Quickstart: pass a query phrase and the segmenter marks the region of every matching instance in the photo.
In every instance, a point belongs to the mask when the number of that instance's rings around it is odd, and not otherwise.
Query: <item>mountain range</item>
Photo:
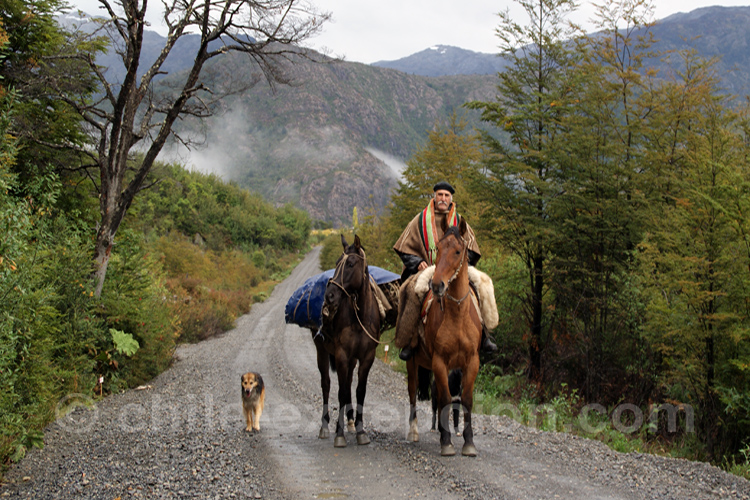
[[[350,225],[352,210],[356,205],[360,214],[379,212],[387,203],[405,161],[426,141],[428,132],[439,122],[446,122],[454,112],[465,117],[470,126],[481,127],[477,113],[461,107],[470,100],[495,100],[497,76],[506,63],[499,55],[474,52],[455,47],[435,46],[397,61],[382,61],[369,65],[353,62],[327,60],[321,64],[302,59],[288,68],[295,84],[277,87],[273,92],[265,83],[221,102],[213,117],[200,124],[189,120],[182,122],[183,131],[203,136],[205,146],[190,151],[171,149],[163,154],[164,159],[177,160],[220,175],[258,193],[276,204],[293,203],[308,211],[312,217],[335,225]],[[670,51],[691,48],[703,56],[720,58],[715,69],[726,92],[743,96],[750,93],[750,7],[707,7],[659,20],[650,30],[658,41],[655,48],[669,56]],[[219,86],[226,74],[249,79],[253,69],[244,59],[228,56],[205,70],[206,82]],[[188,35],[180,49],[168,59],[165,69],[175,73],[189,66],[193,35]],[[164,43],[158,34],[151,32],[143,54],[153,54]],[[116,62],[109,54],[100,60],[117,78]],[[648,63],[669,77],[666,60],[656,59]]]
[[[371,64],[374,66],[395,69],[405,73],[431,77],[469,74],[494,75],[504,70],[507,64],[506,60],[498,54],[481,53],[446,45],[436,45],[401,59],[390,61],[378,61]]]

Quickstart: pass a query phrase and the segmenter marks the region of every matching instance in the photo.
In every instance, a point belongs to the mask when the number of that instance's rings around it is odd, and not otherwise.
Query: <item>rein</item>
[[[445,296],[460,306],[463,301],[470,295],[471,288],[469,287],[466,294],[462,298],[458,299],[450,295],[447,290],[458,275],[462,268],[465,260],[468,254],[468,245],[465,240],[461,237],[461,241],[464,246],[463,247],[461,258],[460,262],[452,276],[449,279],[446,285],[446,291]],[[442,298],[439,302],[442,311],[443,308],[443,303]]]
[[[337,286],[350,300],[357,320],[361,328],[370,339],[378,344],[383,344],[387,343],[378,340],[371,335],[360,319],[358,312],[357,298],[356,293],[352,296],[344,287],[343,284],[337,282],[335,278],[339,277],[343,282],[343,267],[346,261],[350,257],[356,257],[362,259],[363,263],[363,281],[365,282],[365,286],[370,286],[369,280],[367,279],[365,271],[365,257],[357,254],[349,254],[344,253],[343,258],[338,264],[334,273],[334,275],[328,282]]]

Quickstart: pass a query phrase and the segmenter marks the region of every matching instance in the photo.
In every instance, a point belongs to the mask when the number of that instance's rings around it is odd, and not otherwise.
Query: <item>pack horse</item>
[[[336,264],[334,273],[326,287],[322,315],[322,329],[313,332],[313,339],[317,353],[317,363],[320,374],[323,400],[323,411],[319,439],[329,438],[329,416],[330,368],[337,372],[339,388],[338,394],[339,410],[336,427],[335,447],[347,447],[344,419],[346,415],[348,431],[356,433],[357,445],[368,445],[370,440],[363,428],[363,412],[367,379],[375,358],[381,331],[381,308],[375,295],[377,286],[371,281],[364,250],[357,235],[350,246],[342,234],[343,252]],[[356,418],[352,402],[351,389],[354,371],[358,363],[356,398]]]

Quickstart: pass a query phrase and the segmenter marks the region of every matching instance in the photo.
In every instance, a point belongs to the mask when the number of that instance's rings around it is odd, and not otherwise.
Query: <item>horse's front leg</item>
[[[347,431],[352,433],[356,432],[354,409],[352,402],[351,388],[353,381],[353,375],[357,360],[352,356],[349,360],[349,370],[347,376],[348,383],[347,384],[347,390],[346,394],[347,400],[347,410],[346,414],[347,418]]]
[[[464,408],[464,429],[463,431],[464,445],[462,449],[462,455],[467,456],[477,456],[477,451],[473,441],[473,431],[471,418],[471,414],[473,406],[473,390],[475,381],[479,368],[479,358],[477,354],[470,360],[466,370],[464,370],[462,380],[462,393],[461,397]]]
[[[329,435],[329,421],[330,423],[329,406],[330,378],[330,364],[329,355],[325,348],[322,338],[316,338],[314,333],[313,338],[316,348],[318,369],[321,377],[321,386],[323,402],[323,410],[321,420],[321,427],[319,431],[319,439],[328,439]]]
[[[370,443],[370,439],[364,431],[363,422],[364,403],[366,394],[366,386],[369,373],[375,358],[375,350],[373,349],[364,360],[360,361],[358,372],[358,383],[356,391],[357,407],[355,425],[357,440],[358,445],[365,445]]]
[[[336,362],[339,386],[338,394],[339,404],[339,410],[336,428],[336,436],[334,442],[334,447],[347,447],[345,435],[345,418],[352,422],[351,426],[353,427],[353,410],[351,402],[351,387],[354,364],[356,362],[349,359],[344,355],[337,354],[336,358]]]
[[[407,436],[407,441],[418,442],[419,440],[419,436],[416,407],[418,376],[418,369],[414,356],[407,363],[408,389],[410,406],[408,423],[409,425],[409,430]]]
[[[452,434],[450,428],[450,415],[452,408],[452,404],[451,397],[448,385],[448,378],[447,367],[438,356],[433,356],[433,362],[432,366],[435,383],[437,390],[438,410],[438,430],[440,434],[441,456],[451,456],[455,455],[455,449],[451,442]]]

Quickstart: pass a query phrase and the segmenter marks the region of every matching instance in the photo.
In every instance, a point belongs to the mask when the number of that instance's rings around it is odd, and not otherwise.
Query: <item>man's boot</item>
[[[408,361],[413,355],[414,354],[414,350],[415,349],[410,346],[406,346],[401,350],[399,354],[399,358],[404,361]]]
[[[480,350],[489,353],[496,352],[498,349],[496,345],[490,338],[485,326],[483,324],[482,329],[482,337],[481,341]]]

